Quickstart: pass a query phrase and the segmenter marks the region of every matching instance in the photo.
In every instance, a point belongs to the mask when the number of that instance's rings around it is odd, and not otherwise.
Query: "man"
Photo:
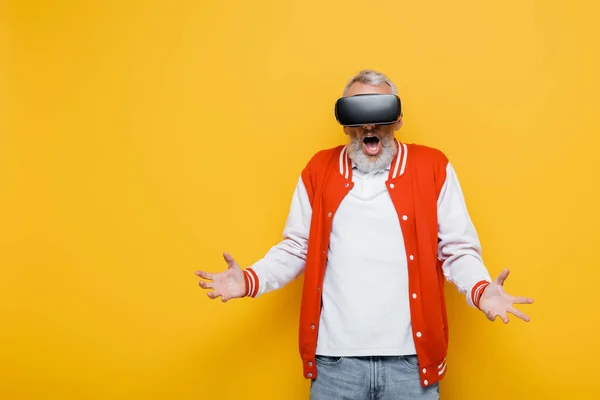
[[[269,250],[263,259],[243,271],[228,253],[223,254],[229,268],[221,273],[195,272],[203,279],[199,283],[211,299],[221,297],[223,302],[240,297],[254,297],[282,287],[304,272],[304,282],[300,320],[300,349],[305,378],[311,379],[311,399],[439,399],[439,381],[445,376],[448,335],[443,285],[445,279],[454,283],[470,305],[479,309],[492,321],[499,317],[507,324],[508,312],[528,322],[528,317],[512,305],[534,302],[528,298],[509,296],[502,287],[509,270],[503,271],[493,283],[482,260],[479,239],[467,211],[460,186],[452,165],[440,151],[428,147],[401,143],[393,135],[403,125],[398,97],[398,117],[381,124],[367,114],[380,107],[368,101],[395,99],[396,87],[383,73],[364,69],[349,81],[340,104],[354,100],[362,109],[336,110],[336,117],[343,124],[338,113],[366,113],[366,122],[343,126],[349,138],[349,144],[318,152],[305,167],[296,188],[281,242]]]

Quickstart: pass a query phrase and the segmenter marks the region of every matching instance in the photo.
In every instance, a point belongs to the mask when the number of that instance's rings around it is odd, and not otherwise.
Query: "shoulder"
[[[344,149],[345,145],[340,145],[335,147],[318,151],[318,152],[313,155],[308,162],[304,170],[305,172],[316,173],[320,171],[325,171],[329,169],[335,163],[339,162],[341,154]]]
[[[324,178],[332,168],[332,166],[337,165],[341,162],[341,156],[345,146],[341,145],[335,147],[319,151],[313,155],[306,165],[302,172],[301,176],[308,193],[311,198],[319,184],[319,182],[323,182]]]
[[[336,156],[338,159],[345,145],[340,145],[335,147],[321,150],[314,154],[311,158],[307,164],[307,166],[315,166],[325,164],[327,164],[336,158]]]
[[[440,150],[435,148],[417,144],[407,144],[408,154],[408,161],[416,161],[428,163],[436,163],[447,164],[449,161],[447,156]]]
[[[407,145],[407,168],[413,176],[428,180],[432,178],[435,183],[438,194],[441,189],[441,185],[446,181],[448,164],[450,164],[448,157],[442,151],[438,149],[422,145],[412,144]]]

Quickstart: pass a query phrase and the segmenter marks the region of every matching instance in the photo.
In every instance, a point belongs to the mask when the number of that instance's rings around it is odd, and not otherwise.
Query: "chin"
[[[370,155],[365,153],[362,149],[357,151],[356,147],[349,146],[348,152],[349,156],[354,162],[359,170],[366,173],[379,170],[383,170],[390,165],[396,154],[396,150],[395,147],[385,147],[376,155]]]
[[[367,159],[375,161],[375,160],[379,159],[382,155],[383,151],[380,151],[378,154],[374,155],[369,154],[363,151],[363,154]]]

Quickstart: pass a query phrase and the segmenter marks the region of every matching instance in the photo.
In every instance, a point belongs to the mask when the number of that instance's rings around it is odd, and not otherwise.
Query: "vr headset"
[[[387,125],[394,124],[402,117],[401,102],[400,98],[394,94],[360,94],[338,99],[335,105],[335,113],[336,119],[341,125],[350,127],[359,126],[370,124],[379,125]]]

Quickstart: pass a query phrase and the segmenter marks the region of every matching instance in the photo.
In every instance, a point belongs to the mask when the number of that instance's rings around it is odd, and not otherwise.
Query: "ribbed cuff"
[[[244,297],[250,297],[255,298],[258,293],[259,287],[259,281],[258,277],[252,268],[248,268],[243,271],[244,273],[246,292]]]
[[[482,295],[485,289],[490,283],[489,281],[484,280],[477,282],[473,287],[471,293],[471,299],[473,303],[473,305],[479,309],[479,302]]]

